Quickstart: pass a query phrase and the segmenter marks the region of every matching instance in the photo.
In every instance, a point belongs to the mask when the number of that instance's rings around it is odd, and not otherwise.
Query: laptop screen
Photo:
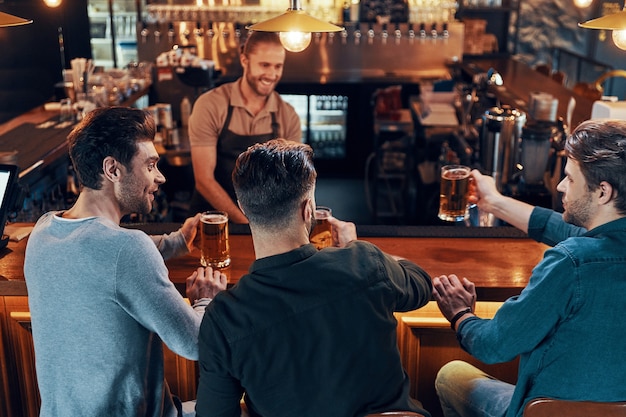
[[[18,167],[14,165],[4,165],[0,164],[0,236],[3,238],[0,244],[0,248],[6,245],[6,240],[4,234],[4,229],[9,212],[13,207],[14,200],[16,196],[16,186],[18,179]]]

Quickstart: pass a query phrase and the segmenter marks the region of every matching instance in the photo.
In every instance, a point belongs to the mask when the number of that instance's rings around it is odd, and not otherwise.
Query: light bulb
[[[311,41],[311,32],[280,32],[279,35],[281,43],[285,49],[291,52],[300,52],[307,48]]]
[[[574,5],[579,8],[584,8],[588,7],[592,4],[593,0],[574,0]]]
[[[612,33],[612,38],[614,43],[618,48],[622,50],[626,50],[626,30],[613,30]]]
[[[63,0],[43,0],[46,5],[47,6],[51,8],[55,8],[61,5],[62,1]]]

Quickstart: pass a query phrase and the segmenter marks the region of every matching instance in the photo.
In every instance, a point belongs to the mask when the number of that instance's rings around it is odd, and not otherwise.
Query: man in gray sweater
[[[38,381],[41,397],[41,416],[134,416],[171,417],[184,415],[179,401],[170,394],[164,375],[162,342],[178,354],[194,361],[198,356],[198,332],[204,308],[217,293],[226,288],[226,275],[208,268],[199,268],[186,279],[186,294],[192,305],[188,305],[169,279],[164,259],[187,253],[195,236],[199,215],[187,220],[179,230],[171,234],[152,238],[141,231],[122,228],[119,223],[124,214],[149,212],[156,192],[165,179],[157,167],[159,156],[153,144],[155,125],[149,113],[136,109],[116,107],[98,109],[87,115],[68,137],[70,156],[82,188],[76,203],[68,211],[46,213],[37,223],[27,245],[24,268],[29,297]]]

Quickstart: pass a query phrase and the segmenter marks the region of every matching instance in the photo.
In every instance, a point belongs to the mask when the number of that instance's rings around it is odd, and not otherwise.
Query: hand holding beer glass
[[[438,217],[442,220],[451,222],[464,221],[468,216],[468,201],[470,186],[470,168],[462,165],[446,165],[441,168],[440,201]]]
[[[315,223],[310,236],[310,242],[315,245],[318,250],[327,247],[333,246],[332,227],[328,220],[328,218],[332,216],[332,211],[330,208],[322,206],[317,206],[314,215]]]
[[[208,211],[201,214],[200,225],[201,226],[200,235],[201,265],[205,267],[220,268],[224,268],[230,265],[229,239],[228,224],[228,216],[226,212],[218,211]]]

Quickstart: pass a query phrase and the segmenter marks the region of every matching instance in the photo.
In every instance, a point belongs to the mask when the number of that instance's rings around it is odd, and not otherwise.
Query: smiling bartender
[[[286,102],[274,90],[282,75],[286,53],[276,33],[260,32],[251,32],[243,46],[240,59],[244,74],[237,81],[220,86],[200,96],[194,105],[189,122],[189,133],[195,188],[190,209],[191,214],[211,209],[227,211],[230,221],[237,223],[247,223],[247,219],[237,206],[231,176],[237,156],[251,145],[280,137],[294,141],[301,141],[300,119],[291,105]]]

